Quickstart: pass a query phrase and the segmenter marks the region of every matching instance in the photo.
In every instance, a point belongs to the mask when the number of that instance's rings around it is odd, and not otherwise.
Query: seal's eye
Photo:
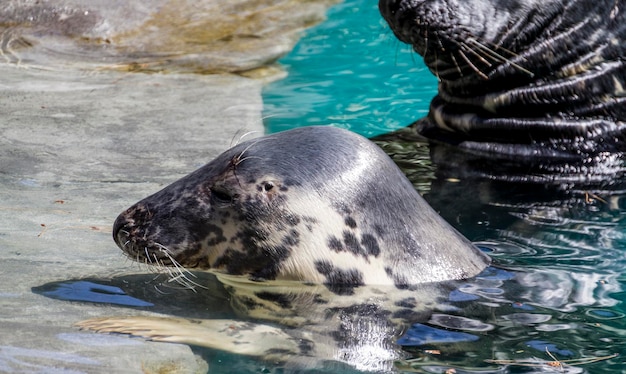
[[[274,188],[274,184],[271,182],[266,182],[264,185],[264,191],[267,192],[271,191]]]
[[[233,196],[232,196],[226,191],[220,188],[212,187],[211,189],[210,187],[211,195],[217,202],[226,203],[231,203],[233,199]]]

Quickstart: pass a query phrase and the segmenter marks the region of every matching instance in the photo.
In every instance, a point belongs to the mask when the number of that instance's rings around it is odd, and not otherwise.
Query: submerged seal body
[[[418,132],[435,142],[450,143],[473,153],[560,159],[564,160],[581,159],[604,152],[621,152],[626,150],[626,21],[626,2],[619,0],[379,0],[380,11],[397,37],[423,56],[426,64],[440,81],[438,95],[432,100],[428,117],[413,124]]]
[[[401,289],[420,283],[462,279],[476,275],[489,264],[488,258],[433,211],[388,156],[369,140],[348,131],[330,127],[305,127],[251,140],[231,148],[203,167],[134,205],[119,216],[114,225],[113,235],[116,242],[130,257],[151,263],[201,269],[259,280],[293,280],[307,283],[355,287],[365,285],[393,285]]]

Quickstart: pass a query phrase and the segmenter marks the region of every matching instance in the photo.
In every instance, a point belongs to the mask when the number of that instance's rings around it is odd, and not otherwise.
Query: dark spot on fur
[[[259,292],[254,294],[262,300],[270,301],[274,303],[282,308],[288,309],[292,308],[291,299],[287,295],[282,293],[264,292]]]
[[[377,257],[379,256],[381,251],[377,241],[375,237],[369,234],[363,234],[362,236],[361,243],[365,249],[367,254],[372,256]]]
[[[356,255],[365,255],[364,251],[360,245],[358,240],[354,234],[348,231],[344,231],[343,234],[344,244],[347,250],[351,252]]]
[[[316,218],[308,216],[303,216],[301,217],[305,222],[312,223],[316,223],[319,221]]]
[[[221,268],[225,266],[227,273],[237,275],[243,274],[243,269],[239,267],[230,264],[236,264],[238,258],[242,258],[245,260],[244,254],[231,248],[227,248],[221,256],[217,258],[211,266],[213,268]],[[231,238],[231,242],[232,242],[234,238]]]
[[[292,246],[293,247],[298,245],[300,241],[299,238],[299,233],[295,230],[291,230],[289,234],[283,238],[283,243],[288,246]]]
[[[330,249],[336,251],[336,252],[340,252],[344,250],[342,242],[337,238],[335,236],[331,236],[328,238],[328,242],[327,244]]]
[[[375,232],[378,237],[382,237],[386,232],[380,225],[376,224],[372,226]]]
[[[229,247],[214,263],[212,267],[225,269],[228,274],[239,275],[248,274],[252,279],[260,281],[275,279],[282,263],[290,254],[290,248],[283,245],[269,247],[261,245],[259,239],[255,238],[256,232],[255,230],[246,229],[237,233],[237,238],[245,252],[239,251]]]
[[[227,241],[227,238],[223,236],[223,231],[221,227],[215,225],[209,224],[207,224],[207,228],[209,229],[209,233],[208,237],[207,244],[210,247]]]
[[[332,292],[339,295],[350,295],[354,294],[354,288],[360,286],[364,286],[363,275],[358,269],[347,269],[345,270],[336,268],[328,261],[322,260],[315,263],[317,271],[326,277],[326,282],[323,284]]]
[[[291,226],[295,226],[299,224],[301,220],[300,219],[298,216],[291,214],[289,214],[284,217],[287,224]]]
[[[287,187],[283,185],[281,185],[279,189],[281,192],[285,192],[288,191],[288,187]]]
[[[394,286],[398,289],[404,290],[409,289],[411,289],[411,287],[408,283],[405,278],[400,275],[395,274],[391,268],[387,267],[385,267],[385,271],[388,276],[394,281]]]
[[[348,216],[347,216],[344,221],[347,226],[354,229],[355,228],[357,227],[357,223],[356,222],[352,217]]]
[[[270,249],[265,249],[261,251],[266,253],[261,258],[251,259],[251,261],[256,261],[263,264],[260,269],[252,273],[251,276],[257,279],[271,280],[275,279],[282,263],[290,255],[290,251],[287,247],[280,245],[282,246],[276,246]]]
[[[393,270],[391,268],[387,267],[384,268],[386,274],[390,277],[393,277]]]
[[[394,280],[394,285],[397,289],[404,290],[410,289],[410,285],[405,281],[399,280]]]

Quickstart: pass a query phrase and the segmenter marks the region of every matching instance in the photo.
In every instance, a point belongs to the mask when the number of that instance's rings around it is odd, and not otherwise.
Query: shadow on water
[[[232,315],[232,310],[229,306],[228,297],[223,287],[212,274],[199,272],[194,274],[194,280],[203,286],[191,290],[176,283],[172,283],[165,274],[135,274],[116,277],[110,279],[94,278],[72,279],[49,283],[33,288],[33,292],[50,298],[67,301],[97,303],[115,305],[185,318],[224,318]]]

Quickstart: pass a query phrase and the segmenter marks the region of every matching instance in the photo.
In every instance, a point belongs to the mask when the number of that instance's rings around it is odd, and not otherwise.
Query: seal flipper
[[[75,324],[81,329],[104,333],[115,333],[132,335],[159,342],[183,343],[247,355],[282,361],[288,356],[303,354],[303,339],[296,339],[278,328],[268,325],[227,319],[211,320],[195,320],[176,318],[140,316],[128,316],[126,317],[111,317],[88,319]]]

